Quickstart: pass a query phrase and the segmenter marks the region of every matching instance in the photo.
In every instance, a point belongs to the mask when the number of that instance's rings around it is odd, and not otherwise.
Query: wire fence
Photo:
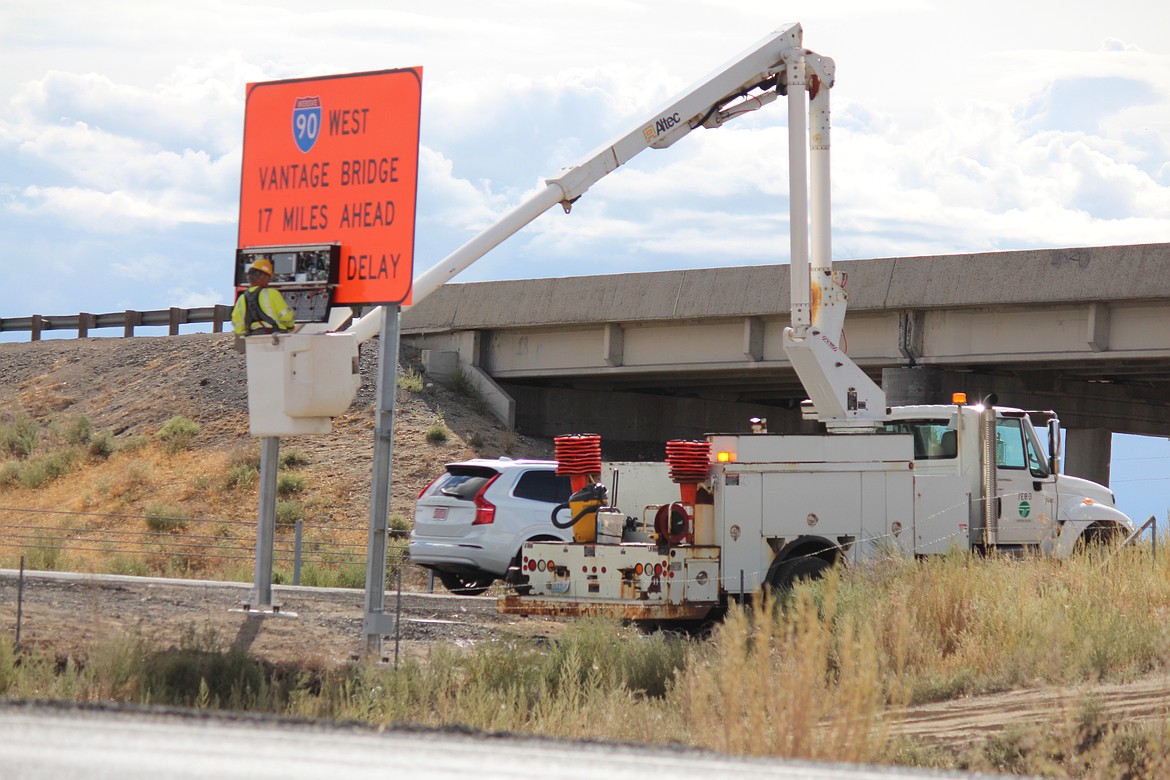
[[[31,569],[83,568],[105,573],[201,575],[239,571],[255,560],[256,521],[155,514],[127,514],[0,507],[0,563],[12,565],[23,556]],[[303,518],[278,518],[273,553],[276,579],[294,584],[331,584],[358,587],[364,582],[369,528],[363,525],[307,525]],[[407,563],[406,546],[409,530],[391,528],[386,562],[396,567]]]

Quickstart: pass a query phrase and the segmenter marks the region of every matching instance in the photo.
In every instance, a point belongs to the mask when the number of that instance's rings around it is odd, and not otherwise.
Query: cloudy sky
[[[786,22],[802,22],[806,46],[837,61],[838,82],[833,91],[833,240],[836,259],[1167,241],[1170,228],[1170,5],[1154,0],[947,3],[911,0],[786,4],[768,0],[440,0],[436,2],[205,2],[6,0],[0,7],[0,225],[6,286],[0,317],[207,305],[229,301],[237,223],[245,83],[410,66],[424,67],[415,275],[439,261],[559,169],[644,119],[647,111]],[[552,211],[467,271],[461,281],[784,262],[788,255],[785,111],[776,104],[716,131],[698,130],[667,151],[648,151],[586,193],[570,216]],[[1134,466],[1167,464],[1160,453],[1133,455]]]

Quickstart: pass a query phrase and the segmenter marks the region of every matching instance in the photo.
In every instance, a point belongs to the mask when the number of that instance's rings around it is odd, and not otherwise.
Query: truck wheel
[[[450,592],[460,595],[475,596],[482,595],[492,584],[495,578],[488,575],[473,575],[450,572],[437,571],[436,574],[445,588]]]
[[[1102,524],[1091,526],[1084,531],[1075,543],[1074,554],[1096,554],[1120,544],[1125,538],[1125,533],[1121,528],[1113,525]]]
[[[832,564],[824,558],[815,555],[795,558],[781,563],[773,572],[768,581],[770,586],[777,591],[786,591],[791,589],[796,583],[817,579],[823,576]]]

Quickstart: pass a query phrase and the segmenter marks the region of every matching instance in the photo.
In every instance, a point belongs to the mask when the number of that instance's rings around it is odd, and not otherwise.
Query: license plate
[[[448,507],[435,507],[433,513],[433,520],[445,520],[448,515]]]

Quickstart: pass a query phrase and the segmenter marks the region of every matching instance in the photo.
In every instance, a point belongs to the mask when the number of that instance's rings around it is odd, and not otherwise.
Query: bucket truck
[[[667,442],[667,462],[680,491],[648,507],[607,508],[599,483],[600,444],[575,435],[558,438],[558,461],[574,483],[574,542],[528,542],[520,558],[524,585],[498,602],[505,613],[566,615],[605,614],[636,620],[702,619],[763,587],[781,588],[840,563],[859,563],[883,554],[930,555],[956,550],[1012,550],[1066,556],[1081,542],[1111,538],[1134,530],[1106,487],[1059,474],[1059,423],[1047,412],[1048,448],[1043,448],[1029,412],[956,398],[952,405],[887,408],[884,391],[845,354],[841,337],[846,309],[845,279],[833,271],[831,259],[829,163],[829,95],[835,79],[834,61],[804,48],[800,24],[787,24],[556,177],[510,213],[415,281],[415,303],[556,203],[568,211],[589,187],[644,149],[668,147],[698,127],[711,128],[784,97],[788,108],[791,256],[791,325],[784,332],[784,349],[808,395],[804,415],[821,423],[822,434],[774,436],[755,424],[752,433],[709,434],[703,442]],[[369,316],[354,325],[360,339],[375,326]]]

